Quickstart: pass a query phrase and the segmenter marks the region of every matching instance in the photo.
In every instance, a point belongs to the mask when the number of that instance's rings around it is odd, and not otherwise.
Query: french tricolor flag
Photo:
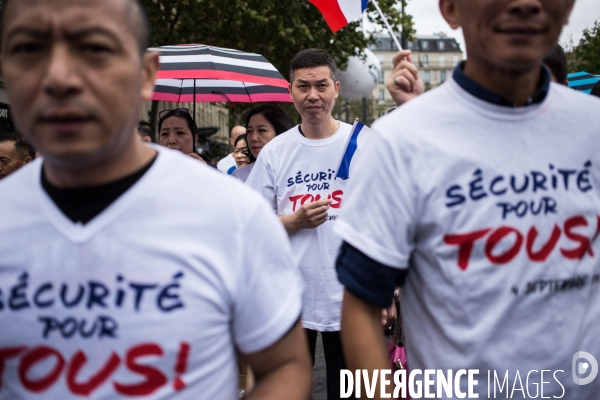
[[[330,28],[334,33],[338,31],[349,23],[359,18],[366,8],[367,8],[369,0],[309,0],[309,2],[316,6],[319,9]]]
[[[365,144],[376,133],[359,121],[355,121],[347,142],[345,150],[339,163],[338,171],[336,177],[344,180],[350,178],[351,166],[352,161],[356,159],[361,154],[360,150],[364,148]]]

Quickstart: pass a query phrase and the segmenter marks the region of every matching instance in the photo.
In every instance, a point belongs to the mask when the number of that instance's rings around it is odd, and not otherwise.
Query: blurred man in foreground
[[[600,355],[600,269],[598,235],[600,228],[600,130],[600,101],[550,82],[550,74],[541,61],[552,51],[573,7],[574,0],[440,0],[440,10],[452,28],[463,28],[468,57],[445,84],[414,99],[376,122],[372,128],[379,133],[359,160],[336,231],[345,239],[337,263],[338,277],[345,287],[342,317],[342,340],[350,370],[390,368],[381,337],[380,308],[388,305],[396,285],[402,284],[402,307],[409,370],[433,370],[434,376],[416,376],[421,389],[450,370],[452,388],[428,387],[426,393],[437,392],[439,398],[462,398],[467,392],[488,398],[488,374],[509,380],[500,397],[509,398],[516,387],[532,395],[543,380],[543,396],[559,398],[595,398],[600,388],[600,380],[593,380]],[[472,379],[457,374],[461,369],[478,370]],[[407,384],[415,398],[415,384]]]
[[[150,99],[158,65],[158,53],[148,53],[149,26],[142,6],[137,0],[13,0],[4,2],[0,59],[16,126],[44,157],[0,184],[0,399],[132,398],[229,399],[237,397],[235,348],[245,354],[256,376],[256,385],[250,399],[307,399],[310,395],[310,364],[304,333],[299,322],[302,288],[283,229],[260,197],[234,180],[230,180],[178,152],[144,144],[134,132],[143,99]]]

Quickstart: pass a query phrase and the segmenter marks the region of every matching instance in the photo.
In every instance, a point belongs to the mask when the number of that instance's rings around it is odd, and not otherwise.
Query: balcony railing
[[[415,62],[419,68],[440,69],[446,69],[450,70],[460,63],[460,59],[458,62],[448,62],[440,63],[439,61],[435,61],[425,62],[422,60],[418,60]]]

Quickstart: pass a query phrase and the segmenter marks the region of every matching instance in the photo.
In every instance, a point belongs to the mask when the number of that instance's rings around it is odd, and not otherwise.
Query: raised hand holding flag
[[[370,1],[372,2],[384,23],[399,51],[403,50],[396,36],[390,26],[385,15],[382,11],[377,1],[378,0],[309,0],[309,2],[316,6],[320,11],[333,33],[335,33],[353,21],[359,18],[366,9]]]

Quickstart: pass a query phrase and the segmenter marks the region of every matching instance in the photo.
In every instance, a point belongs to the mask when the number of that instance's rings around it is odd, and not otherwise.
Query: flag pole
[[[399,51],[402,51],[402,48],[396,36],[392,30],[391,27],[388,22],[386,17],[382,11],[379,5],[377,0],[371,0],[379,14],[385,25],[388,31],[396,45]]]

